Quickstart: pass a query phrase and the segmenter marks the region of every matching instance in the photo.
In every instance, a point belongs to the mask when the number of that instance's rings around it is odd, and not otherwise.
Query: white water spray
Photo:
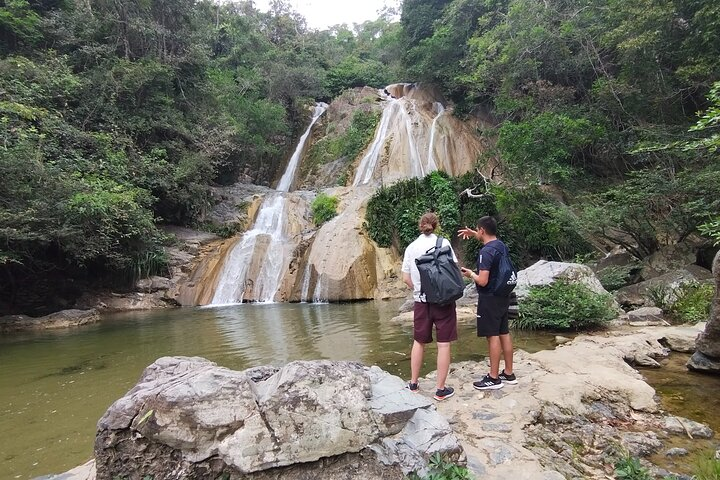
[[[287,215],[287,200],[282,193],[277,193],[267,197],[263,203],[253,229],[245,233],[242,239],[236,243],[224,263],[211,304],[215,305],[239,303],[243,303],[246,287],[251,287],[254,299],[258,302],[267,303],[273,302],[279,288],[282,275],[286,268],[288,251],[285,226],[288,222]],[[279,192],[287,192],[291,187],[300,158],[311,129],[318,119],[327,108],[325,103],[316,104],[312,121],[301,138],[278,185]],[[249,271],[256,253],[256,246],[260,237],[267,237],[269,241],[259,273],[255,279],[248,278]]]
[[[312,121],[304,133],[301,137],[281,179],[277,186],[277,190],[283,192],[288,192],[295,177],[296,170],[303,152],[305,144],[313,126],[328,107],[328,105],[324,103],[317,103],[314,110]]]
[[[385,106],[375,136],[367,154],[363,158],[359,165],[353,182],[353,186],[357,186],[369,183],[372,179],[377,163],[386,140],[389,127],[397,116],[402,107],[399,100],[389,99]]]
[[[434,157],[434,148],[436,128],[437,123],[439,118],[444,114],[445,110],[444,106],[439,102],[434,102],[433,106],[437,113],[432,122],[430,137],[429,141],[428,154],[427,173],[438,170],[438,167]]]

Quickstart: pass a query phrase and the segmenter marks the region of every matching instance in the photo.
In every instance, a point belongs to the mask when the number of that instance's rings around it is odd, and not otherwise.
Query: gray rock
[[[172,283],[170,279],[165,277],[155,276],[145,278],[137,281],[135,286],[139,290],[151,293],[156,292],[162,290],[167,290],[172,287]]]
[[[681,283],[694,282],[707,282],[713,277],[710,271],[696,265],[686,265],[685,267],[636,284],[621,288],[615,293],[615,297],[619,304],[625,308],[629,308],[653,305],[648,293],[650,289],[658,287],[665,287],[668,292],[667,300],[671,303],[676,299],[673,292]]]
[[[474,419],[479,420],[483,420],[485,421],[494,419],[498,417],[498,414],[496,413],[484,411],[479,411],[481,412],[473,412],[472,416],[473,416]]]
[[[659,440],[654,432],[626,432],[621,435],[621,442],[624,448],[626,448],[629,453],[634,456],[644,457],[652,454],[658,451],[663,447],[663,443]]]
[[[57,329],[82,326],[98,322],[100,318],[99,313],[94,309],[85,310],[77,309],[72,309],[68,310],[64,310],[42,317],[33,318],[22,315],[16,315],[0,317],[0,333],[7,333],[23,331]]]
[[[562,336],[555,336],[554,340],[557,345],[560,345],[571,342],[573,340],[569,338]]]
[[[360,479],[372,475],[399,479],[411,471],[423,471],[429,456],[437,452],[458,460],[462,450],[447,421],[437,413],[426,397],[409,393],[403,381],[375,367],[369,368],[350,362],[293,362],[278,370],[270,367],[237,372],[220,367],[202,358],[164,357],[148,367],[136,386],[111,406],[99,422],[95,448],[98,478],[155,476],[163,479],[172,472],[173,478],[215,479],[223,473],[234,477],[260,479],[281,478]]]
[[[697,247],[687,243],[671,244],[665,246],[642,261],[645,266],[642,273],[644,278],[648,279],[656,277],[666,273],[681,269],[688,265],[694,264],[696,260]]]
[[[696,343],[697,351],[710,358],[720,359],[720,250],[715,255],[713,262],[713,272],[715,284],[715,295],[712,301],[710,317],[704,330],[699,336]]]
[[[688,369],[695,371],[706,373],[713,373],[717,374],[720,373],[720,359],[714,359],[707,356],[698,351],[696,351],[687,362]]]
[[[542,260],[524,270],[518,271],[518,282],[515,290],[520,301],[529,293],[530,287],[535,286],[548,285],[560,279],[572,282],[579,282],[585,285],[593,292],[606,294],[608,293],[602,286],[590,267],[581,264],[560,262],[550,262]]]
[[[642,324],[642,326],[661,325],[666,325],[667,323],[663,317],[663,312],[660,308],[654,307],[641,307],[641,308],[628,312],[628,322],[632,325]]]
[[[615,267],[631,265],[636,263],[637,259],[627,251],[621,247],[616,247],[603,258],[598,261],[593,267],[594,272],[599,272],[604,269],[610,267]]]
[[[399,313],[405,313],[413,311],[414,303],[414,299],[412,298],[408,298],[399,308]]]
[[[687,435],[693,438],[703,438],[708,439],[713,437],[713,431],[707,425],[685,418],[674,416],[669,416],[664,419],[663,429],[669,433],[681,435]]]
[[[684,353],[691,353],[695,351],[695,344],[698,334],[696,329],[678,327],[676,332],[666,334],[662,341],[672,351]]]
[[[466,286],[464,290],[463,297],[457,300],[456,304],[460,306],[477,305],[478,299],[478,295],[477,290],[474,284],[471,283]]]
[[[675,447],[677,448],[672,448],[668,450],[665,452],[665,456],[672,457],[683,456],[687,456],[689,452],[688,451],[687,449],[683,448],[679,448]]]
[[[504,423],[484,423],[482,426],[483,430],[488,431],[506,433],[512,432],[512,425]]]

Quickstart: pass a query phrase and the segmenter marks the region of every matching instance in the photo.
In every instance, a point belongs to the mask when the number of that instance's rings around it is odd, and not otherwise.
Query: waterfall
[[[313,115],[312,121],[300,139],[296,148],[276,189],[279,191],[285,192],[289,191],[295,176],[296,171],[304,149],[305,144],[313,126],[329,106],[326,104],[321,102],[316,104]]]
[[[415,140],[413,136],[413,121],[411,116],[403,107],[402,112],[405,122],[405,126],[407,134],[410,160],[410,176],[421,178],[425,176],[425,172],[423,166]],[[409,104],[413,111],[416,112],[414,102],[410,100]]]
[[[312,298],[313,303],[328,303],[328,295],[327,288],[323,288],[322,275],[318,275],[313,295],[313,300]]]
[[[384,144],[387,138],[388,129],[393,120],[401,108],[401,104],[399,100],[389,99],[385,106],[375,136],[367,154],[363,158],[360,163],[353,182],[353,186],[357,186],[369,183],[374,173],[375,167],[379,158]]]
[[[253,229],[245,233],[240,241],[235,244],[224,263],[211,304],[216,305],[222,304],[243,303],[246,287],[251,286],[254,300],[265,303],[273,302],[281,283],[281,279],[287,265],[288,241],[284,226],[288,223],[287,212],[287,200],[282,192],[289,191],[306,142],[313,126],[327,108],[327,104],[318,103],[315,108],[312,121],[302,136],[277,187],[278,192],[267,197],[261,206]],[[256,266],[260,264],[260,270],[255,279],[248,278],[253,262],[256,258],[258,239],[265,239],[268,243],[262,262],[255,262]]]
[[[280,194],[274,194],[264,202],[259,212],[254,228],[244,234],[242,240],[238,241],[231,251],[223,266],[215,293],[211,304],[221,304],[242,303],[246,287],[249,280],[248,275],[256,250],[258,239],[264,236],[270,238],[265,259],[257,278],[251,282],[256,300],[262,302],[271,302],[278,288],[279,279],[283,269],[282,261],[284,256],[282,253],[285,235],[283,229],[286,222],[285,213],[285,198]]]
[[[429,141],[428,156],[427,169],[428,173],[439,169],[435,161],[434,156],[434,145],[436,129],[436,125],[439,118],[444,114],[445,110],[444,106],[439,102],[434,102],[433,106],[437,113],[432,122],[430,137]]]
[[[308,261],[304,272],[302,285],[301,290],[301,294],[300,301],[303,303],[307,303],[309,299],[308,298],[309,291],[310,287],[311,273],[311,265],[309,261]]]

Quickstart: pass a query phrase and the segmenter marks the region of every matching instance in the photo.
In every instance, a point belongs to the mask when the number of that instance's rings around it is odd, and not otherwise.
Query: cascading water
[[[328,107],[328,105],[321,102],[316,104],[312,120],[307,129],[301,137],[295,150],[281,179],[276,188],[278,191],[285,192],[289,191],[295,176],[296,170],[303,152],[305,144],[313,126]]]
[[[288,222],[287,215],[287,200],[282,193],[276,193],[266,198],[259,212],[253,229],[245,233],[233,248],[224,263],[211,304],[215,305],[239,303],[243,302],[246,289],[251,282],[253,297],[257,302],[268,303],[273,302],[280,285],[280,280],[287,264],[286,259],[288,251],[285,226]],[[327,104],[317,103],[312,120],[306,131],[301,137],[277,188],[279,192],[287,192],[291,187],[299,161],[313,125],[327,108]],[[255,279],[248,278],[259,239],[266,237],[268,242],[261,268]]]
[[[363,158],[360,163],[353,182],[353,186],[357,186],[369,183],[372,179],[376,165],[380,156],[382,148],[386,141],[389,127],[397,116],[399,111],[402,110],[401,101],[394,99],[389,99],[384,108],[375,136],[367,154]]]
[[[433,106],[437,113],[432,122],[429,143],[428,152],[427,173],[438,170],[438,167],[434,157],[434,145],[437,121],[444,114],[445,110],[444,106],[439,102],[434,102]]]
[[[311,274],[311,266],[309,262],[307,262],[304,273],[302,285],[301,290],[301,295],[300,299],[302,303],[307,303],[309,299],[308,298],[310,286]]]
[[[403,108],[401,111],[402,116],[404,119],[408,142],[410,161],[410,176],[420,178],[424,177],[426,173],[421,160],[415,139],[413,135],[413,122],[412,117],[407,110]],[[412,111],[416,113],[414,101],[409,101],[408,103]]]

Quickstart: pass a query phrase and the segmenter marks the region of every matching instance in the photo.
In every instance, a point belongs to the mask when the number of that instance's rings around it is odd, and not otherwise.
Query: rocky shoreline
[[[357,398],[344,407],[337,395],[292,394],[294,383],[301,382],[307,392],[319,388],[325,393],[352,390],[365,371],[371,371],[395,392],[390,410],[406,414],[382,413],[400,422],[388,438],[377,445],[407,445],[418,431],[401,441],[392,439],[419,407],[430,414],[436,410],[449,425],[464,453],[460,458],[477,478],[557,479],[566,478],[607,478],[617,457],[625,452],[642,458],[677,447],[678,440],[691,443],[714,434],[706,425],[663,413],[654,390],[632,366],[663,358],[673,349],[686,352],[704,326],[624,328],[593,335],[581,335],[555,349],[530,354],[520,351],[515,358],[519,384],[490,392],[477,392],[470,383],[487,370],[485,362],[464,362],[452,365],[448,383],[456,388],[456,396],[433,406],[434,373],[420,380],[420,395],[402,395],[402,380],[380,371],[341,362],[292,362],[280,374],[278,369],[250,369],[261,382],[269,381],[273,392],[282,392],[280,405],[296,405],[275,418],[276,440],[289,431],[289,446],[319,437],[305,434],[298,417],[315,424],[327,411],[353,411],[345,420],[324,418],[323,425],[344,424],[362,416]],[[215,391],[207,385],[225,385],[217,378],[243,374],[212,366],[202,359],[193,359],[213,380],[192,380],[194,367],[180,367],[177,359],[169,361],[179,379],[168,382],[176,394],[148,389],[150,371],[159,371],[156,365],[149,368],[140,383],[110,409],[99,425],[96,455],[104,459],[115,458],[117,446],[125,445],[118,459],[128,454],[127,445],[118,434],[124,428],[135,428],[133,444],[143,437],[147,443],[118,465],[152,464],[162,458],[171,458],[191,469],[200,444],[207,446],[207,436],[193,437],[193,428],[182,434],[188,418],[201,418],[215,411],[214,422],[232,423],[234,398],[248,389],[221,388],[222,395],[205,397],[211,404],[200,402],[196,396]],[[293,449],[281,441],[267,451],[283,458],[283,470],[233,474],[228,478],[265,478],[272,471],[278,478],[363,479],[351,465],[359,465],[363,449],[360,444],[345,448],[332,441],[332,452],[322,460],[296,458],[306,466],[291,475]],[[73,480],[96,478],[91,463],[54,479]],[[126,426],[112,434],[107,418],[126,418]],[[156,412],[147,426],[138,426],[144,414],[165,410],[165,417]],[[388,469],[389,478],[401,478],[408,468]],[[298,369],[324,370],[322,375],[298,374]],[[107,462],[102,460],[104,473],[97,478],[112,478]],[[328,469],[326,463],[346,465],[338,470]],[[367,446],[378,441],[374,433],[367,437]],[[666,474],[658,467],[653,467],[657,475]],[[182,412],[179,422],[169,420]],[[170,448],[164,457],[159,447]],[[225,432],[218,441],[233,436]],[[310,397],[314,408],[305,408]],[[385,408],[382,401],[371,408]],[[373,393],[365,395],[372,405]],[[143,452],[155,452],[146,459]],[[220,462],[227,467],[229,457]],[[314,464],[318,470],[305,468]],[[238,433],[238,423],[232,431]]]

